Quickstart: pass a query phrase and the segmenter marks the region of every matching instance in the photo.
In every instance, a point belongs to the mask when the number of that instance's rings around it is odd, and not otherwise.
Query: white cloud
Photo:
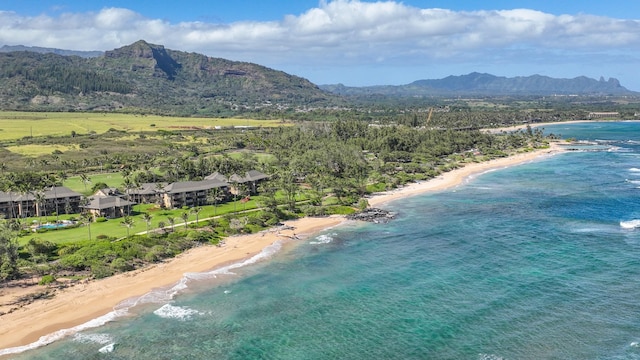
[[[56,17],[43,16],[29,17],[11,12],[0,12],[0,44],[42,46],[82,50],[107,50],[126,45],[141,39],[173,49],[199,52],[204,54],[277,66],[284,64],[307,64],[311,66],[322,66],[333,63],[346,64],[389,64],[395,66],[402,64],[473,61],[477,62],[484,58],[494,61],[516,61],[519,51],[524,55],[534,53],[540,59],[547,53],[556,58],[558,53],[595,55],[616,52],[626,53],[636,60],[640,57],[634,49],[640,49],[640,21],[583,14],[557,16],[530,9],[463,11],[412,7],[397,1],[364,2],[359,0],[320,1],[319,6],[299,15],[288,15],[277,21],[264,22],[246,21],[227,24],[208,23],[199,21],[174,23],[158,19],[151,19],[127,9],[108,8],[88,13],[64,13]]]

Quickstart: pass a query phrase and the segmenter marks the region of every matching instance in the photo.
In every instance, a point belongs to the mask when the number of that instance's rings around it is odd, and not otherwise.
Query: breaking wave
[[[81,331],[102,326],[107,323],[114,320],[119,317],[127,315],[127,309],[118,309],[120,310],[115,310],[107,314],[72,328],[60,330],[48,335],[43,336],[37,341],[27,345],[12,348],[0,349],[0,356],[7,355],[16,354],[31,350],[47,345],[64,338],[78,333]],[[93,343],[102,338],[99,336],[88,335],[79,338],[89,342],[89,338]]]
[[[621,221],[620,223],[620,227],[624,229],[634,229],[640,227],[640,219],[635,219],[633,220],[625,221]]]
[[[336,234],[329,235],[325,234],[324,235],[320,235],[315,238],[315,240],[309,242],[309,244],[315,244],[313,245],[320,244],[326,244],[330,243],[335,239],[331,236],[335,236]]]
[[[161,307],[153,312],[156,315],[163,318],[183,320],[183,321],[191,319],[195,315],[203,315],[203,313],[186,307],[175,306],[170,304],[166,304]]]

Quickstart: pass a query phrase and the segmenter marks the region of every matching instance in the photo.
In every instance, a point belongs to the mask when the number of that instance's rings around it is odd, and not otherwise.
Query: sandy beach
[[[504,131],[508,132],[526,129],[528,125],[532,128],[538,128],[543,127],[548,125],[569,124],[599,121],[597,120],[590,120],[584,119],[586,120],[576,120],[557,122],[545,122],[525,124],[513,125],[508,127],[492,128],[482,130],[491,133],[500,133]]]
[[[368,199],[370,207],[379,207],[387,203],[401,198],[415,195],[431,191],[438,191],[459,185],[466,179],[471,176],[495,169],[503,168],[531,161],[539,157],[563,151],[561,147],[556,143],[552,143],[549,149],[543,149],[531,152],[516,154],[508,157],[496,159],[485,162],[468,164],[463,167],[454,170],[443,174],[431,180],[412,184],[390,191],[377,194]]]
[[[344,222],[345,217],[333,216],[322,218],[306,218],[286,222],[288,229],[272,229],[255,234],[230,237],[225,240],[226,244],[222,247],[204,246],[192,249],[169,261],[157,264],[146,268],[100,280],[91,281],[56,291],[55,296],[50,299],[36,301],[10,313],[0,316],[0,349],[26,346],[37,341],[42,337],[63,329],[69,329],[112,312],[116,306],[126,300],[136,298],[159,288],[169,288],[181,280],[186,272],[205,272],[225,265],[242,261],[258,254],[266,247],[279,240],[295,242],[294,238],[303,239],[324,229],[336,226]],[[393,191],[377,194],[368,199],[371,207],[380,207],[391,201],[431,191],[437,191],[459,185],[470,176],[488,171],[530,161],[538,157],[562,151],[558,146],[552,144],[550,148],[480,163],[472,163],[428,181],[412,184]],[[19,289],[0,289],[0,304],[8,302],[19,295]]]

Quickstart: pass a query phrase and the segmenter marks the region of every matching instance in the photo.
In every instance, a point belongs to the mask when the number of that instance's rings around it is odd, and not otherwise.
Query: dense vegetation
[[[21,143],[63,143],[87,144],[28,160],[16,155],[9,164],[3,162],[0,183],[3,191],[33,192],[64,182],[69,177],[90,177],[91,173],[120,172],[117,184],[84,184],[85,195],[102,186],[117,186],[124,190],[145,182],[197,180],[214,172],[229,174],[257,169],[272,176],[261,188],[259,196],[252,198],[249,205],[234,201],[212,218],[209,208],[206,220],[175,229],[176,218],[193,219],[193,209],[178,209],[170,223],[163,220],[146,234],[116,238],[106,235],[91,239],[91,228],[99,226],[82,220],[81,224],[92,241],[61,242],[49,234],[75,230],[58,230],[34,234],[24,230],[17,241],[15,232],[39,218],[5,221],[0,254],[3,258],[2,279],[11,279],[23,276],[47,276],[49,280],[65,274],[85,274],[100,277],[135,268],[171,256],[201,242],[216,243],[222,237],[232,233],[257,231],[291,217],[347,212],[367,205],[363,197],[372,192],[387,190],[412,181],[428,179],[466,163],[504,156],[513,151],[545,146],[546,140],[538,130],[492,134],[475,130],[433,129],[403,125],[375,126],[356,120],[339,120],[330,122],[309,122],[290,127],[214,131],[184,130],[135,133],[122,131],[109,131],[103,134],[71,134],[65,137],[21,139]],[[135,223],[149,225],[150,207],[138,210],[125,219],[107,220],[115,226],[128,228]],[[15,165],[21,161],[29,162],[29,171]],[[72,214],[64,218],[83,219],[81,214]]]

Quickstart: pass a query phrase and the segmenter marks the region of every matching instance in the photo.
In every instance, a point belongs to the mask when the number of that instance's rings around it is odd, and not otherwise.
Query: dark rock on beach
[[[347,219],[377,223],[386,223],[390,220],[394,218],[395,214],[386,210],[375,208],[369,208],[360,212],[352,214],[347,216]]]

